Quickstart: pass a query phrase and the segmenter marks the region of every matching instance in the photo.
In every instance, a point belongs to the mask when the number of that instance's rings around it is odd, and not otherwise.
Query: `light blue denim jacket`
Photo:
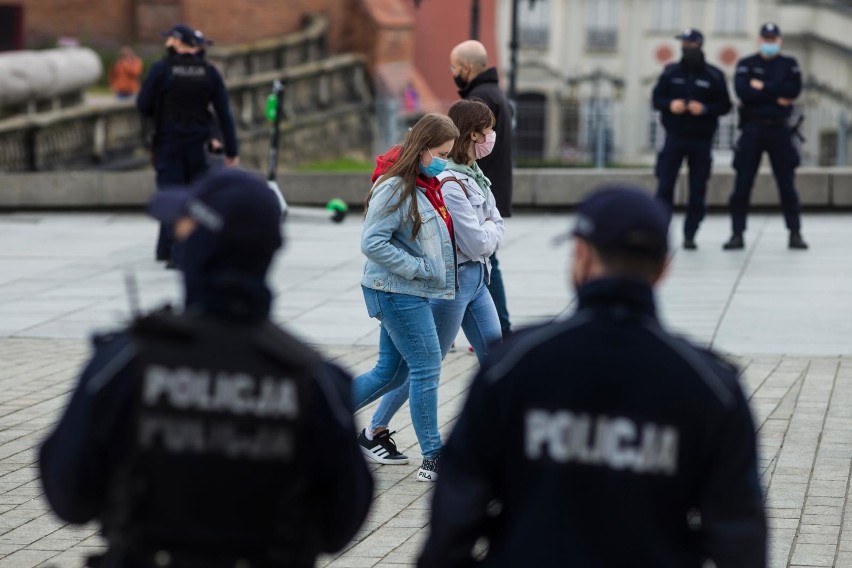
[[[408,203],[393,211],[388,210],[397,204],[399,193],[393,189],[401,180],[397,176],[384,181],[373,190],[362,230],[361,251],[367,258],[361,283],[365,287],[388,292],[406,294],[430,298],[454,299],[456,280],[456,263],[452,241],[446,224],[426,197],[424,190],[418,188],[417,201],[422,223],[418,236],[412,240],[412,225],[408,218]]]

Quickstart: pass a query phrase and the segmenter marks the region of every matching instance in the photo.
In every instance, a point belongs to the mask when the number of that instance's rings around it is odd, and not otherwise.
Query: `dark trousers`
[[[693,238],[706,212],[706,200],[707,182],[710,176],[712,161],[712,140],[686,138],[669,134],[666,138],[663,149],[658,155],[655,171],[658,181],[656,198],[667,205],[670,215],[673,206],[674,190],[683,159],[687,159],[689,194],[684,229],[684,234],[688,237]]]
[[[786,125],[771,126],[746,122],[743,126],[741,134],[737,142],[734,164],[736,179],[734,189],[729,201],[733,233],[743,233],[746,228],[746,222],[754,180],[764,151],[768,153],[779,194],[787,230],[796,231],[800,230],[800,206],[798,194],[794,184],[795,169],[799,164],[799,154],[793,144],[789,129]]]
[[[490,257],[491,266],[490,279],[488,286],[488,290],[491,296],[495,306],[500,324],[501,330],[504,337],[511,332],[511,324],[508,311],[505,290],[502,275],[496,253]]]
[[[155,151],[154,165],[156,172],[156,182],[158,191],[166,191],[188,184],[207,170],[207,160],[205,148],[207,133],[197,135],[164,135],[157,145]],[[156,249],[156,259],[165,261],[171,257],[174,242],[173,225],[165,223],[161,223]]]

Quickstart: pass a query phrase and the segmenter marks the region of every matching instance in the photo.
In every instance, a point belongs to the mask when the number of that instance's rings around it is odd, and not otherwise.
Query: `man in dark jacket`
[[[154,135],[152,143],[153,161],[158,189],[191,183],[208,168],[206,146],[211,137],[214,125],[218,124],[224,139],[225,165],[233,166],[239,164],[237,139],[227,93],[222,77],[216,69],[205,60],[203,47],[208,42],[201,33],[180,23],[163,34],[167,36],[165,44],[168,55],[153,65],[143,84],[137,99],[137,106],[141,114],[153,123]],[[162,223],[156,247],[156,259],[166,261],[169,268],[173,268],[172,249],[174,242],[171,225]],[[215,114],[216,122],[212,121],[209,110],[211,104]]]
[[[513,113],[508,100],[500,88],[496,68],[488,66],[487,52],[483,44],[474,40],[469,40],[457,45],[450,53],[450,67],[453,78],[463,99],[479,99],[489,107],[496,119],[494,130],[496,134],[495,144],[490,154],[477,162],[480,167],[491,182],[491,189],[495,197],[497,207],[502,217],[507,218],[512,215],[512,186],[513,162],[512,149]],[[488,288],[494,301],[504,338],[511,333],[511,324],[507,307],[505,290],[499,263],[496,253],[490,257],[492,268]]]
[[[57,516],[71,523],[100,522],[109,549],[91,565],[105,567],[313,567],[317,553],[338,551],[350,540],[365,518],[371,500],[372,480],[357,446],[351,406],[350,376],[269,320],[271,294],[264,279],[281,240],[279,203],[262,179],[229,167],[203,177],[191,191],[156,192],[151,211],[160,221],[175,222],[177,260],[185,281],[185,309],[180,315],[166,310],[137,318],[127,329],[95,339],[94,352],[60,421],[40,450],[40,471],[46,498]],[[319,439],[328,451],[311,451]]]
[[[662,123],[666,131],[665,144],[657,159],[656,174],[658,179],[657,196],[671,211],[675,186],[684,156],[689,167],[689,195],[684,230],[684,249],[696,249],[695,235],[706,212],[705,202],[707,183],[711,173],[713,137],[717,129],[719,117],[730,112],[731,103],[724,74],[721,70],[705,61],[702,49],[704,38],[699,30],[687,29],[676,37],[682,41],[682,60],[666,67],[653,91],[653,106],[661,113]]]
[[[719,568],[766,566],[766,524],[757,466],[754,424],[734,368],[711,354],[665,332],[657,318],[652,287],[662,278],[667,261],[667,214],[659,202],[632,188],[609,188],[593,194],[578,207],[571,278],[578,292],[578,310],[573,317],[519,333],[496,348],[474,379],[465,406],[442,454],[441,475],[435,490],[429,536],[419,561],[419,568],[477,566],[632,566],[660,568],[700,568],[708,558]],[[476,563],[471,552],[481,538],[489,542],[484,561]]]
[[[733,236],[723,245],[724,250],[737,250],[745,248],[744,235],[753,184],[763,153],[767,152],[777,185],[786,226],[789,231],[788,248],[805,251],[808,247],[801,234],[800,201],[794,181],[795,170],[800,164],[800,155],[793,143],[793,131],[788,123],[793,111],[794,101],[802,91],[801,69],[795,58],[780,54],[782,42],[780,27],[769,21],[760,28],[759,52],[739,60],[735,77],[735,91],[741,103],[740,112],[741,134],[736,144],[733,167],[736,172],[735,186],[729,200]]]

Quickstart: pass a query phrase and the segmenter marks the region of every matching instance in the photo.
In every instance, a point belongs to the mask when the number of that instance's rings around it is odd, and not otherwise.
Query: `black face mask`
[[[695,69],[701,67],[704,63],[704,55],[701,49],[692,47],[693,48],[683,48],[681,62],[687,69]]]
[[[457,87],[462,90],[466,88],[468,86],[469,82],[464,79],[459,75],[455,75],[454,74],[453,79]]]
[[[166,48],[166,50],[167,56],[171,57],[177,55],[177,50],[172,46],[170,46]]]

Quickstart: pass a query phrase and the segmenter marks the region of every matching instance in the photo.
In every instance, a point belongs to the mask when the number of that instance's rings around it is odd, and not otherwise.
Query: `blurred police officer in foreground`
[[[656,174],[658,179],[657,198],[666,204],[670,213],[672,208],[674,191],[682,162],[685,156],[689,169],[689,195],[684,230],[684,249],[696,249],[695,235],[706,211],[705,201],[707,182],[711,173],[712,158],[711,154],[713,137],[718,125],[718,118],[731,110],[731,103],[724,74],[715,66],[706,63],[702,49],[704,39],[700,30],[688,29],[676,37],[682,41],[682,57],[680,61],[667,66],[653,90],[653,106],[661,112],[662,123],[666,131],[665,144],[657,159]]]
[[[209,110],[211,104],[224,138],[225,165],[235,165],[239,163],[237,140],[227,94],[222,78],[218,71],[204,59],[204,47],[208,42],[201,33],[181,24],[165,33],[167,55],[152,66],[137,98],[137,106],[141,114],[153,121],[152,162],[155,169],[158,188],[190,183],[207,169],[206,145],[211,136],[212,123]],[[174,239],[171,224],[162,223],[156,247],[156,260],[166,260],[169,267],[173,267],[172,250]]]
[[[798,194],[794,184],[794,173],[800,162],[799,154],[792,141],[793,131],[788,124],[793,108],[793,102],[799,95],[802,88],[801,71],[795,58],[780,55],[781,31],[775,23],[766,23],[761,27],[758,53],[738,61],[735,79],[735,91],[741,102],[740,113],[740,127],[742,131],[736,145],[734,160],[736,175],[735,186],[729,200],[733,235],[722,247],[726,250],[744,249],[744,234],[753,183],[764,151],[768,154],[778,189],[786,225],[789,232],[789,249],[808,249],[800,233],[800,207]]]
[[[442,454],[442,474],[435,491],[430,533],[418,565],[424,567],[472,566],[471,549],[480,537],[490,542],[483,566],[583,566],[700,567],[704,558],[712,559],[718,568],[765,566],[766,527],[757,467],[754,425],[734,368],[705,351],[667,333],[657,319],[652,287],[661,279],[667,262],[667,215],[660,203],[628,187],[601,190],[582,202],[578,209],[571,277],[579,298],[575,316],[521,333],[495,350],[473,381],[466,404]]]
[[[175,222],[178,267],[184,274],[186,302],[183,314],[161,311],[137,319],[122,332],[96,338],[94,353],[59,424],[41,448],[40,467],[46,497],[58,516],[72,524],[99,520],[109,551],[91,565],[107,567],[312,567],[317,553],[343,548],[362,523],[370,503],[373,483],[356,443],[350,392],[351,377],[269,321],[271,293],[265,282],[268,267],[281,242],[279,206],[264,181],[230,167],[205,176],[188,192],[158,192],[151,203],[152,214],[163,222]],[[323,452],[312,451],[322,439]]]

